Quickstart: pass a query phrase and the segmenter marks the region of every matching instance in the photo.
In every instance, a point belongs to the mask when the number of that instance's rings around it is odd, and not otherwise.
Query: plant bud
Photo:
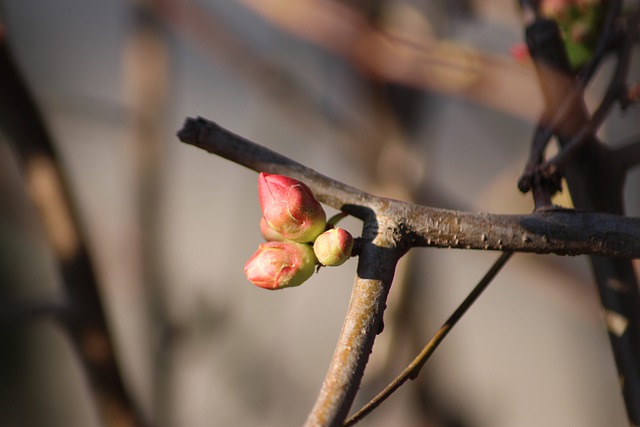
[[[256,286],[271,290],[300,285],[313,274],[316,261],[313,251],[310,245],[291,242],[278,242],[272,241],[260,245],[258,249],[246,264],[244,270],[246,277]]]
[[[282,235],[286,239],[302,243],[314,241],[317,236],[325,230],[326,224],[326,215],[321,205],[313,196],[312,192],[304,183],[285,176],[260,173],[258,183],[259,198],[263,216],[270,227]]]
[[[314,243],[313,249],[318,260],[322,265],[329,266],[338,266],[343,264],[350,257],[353,246],[353,237],[349,232],[341,228],[333,228],[321,234]]]

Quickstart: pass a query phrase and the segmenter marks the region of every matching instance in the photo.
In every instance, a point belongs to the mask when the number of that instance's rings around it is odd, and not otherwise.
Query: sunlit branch
[[[364,220],[373,213],[379,218],[391,219],[401,228],[404,236],[400,243],[407,247],[427,246],[489,250],[543,253],[553,253],[567,255],[592,254],[596,255],[635,258],[640,257],[640,219],[623,217],[615,215],[559,209],[552,209],[524,215],[509,215],[465,212],[433,208],[375,196],[325,176],[303,165],[233,133],[210,121],[201,119],[188,119],[178,136],[183,141],[257,171],[287,175],[305,182],[321,202]]]
[[[344,427],[353,425],[360,421],[380,405],[408,380],[416,379],[423,366],[443,341],[444,339],[471,306],[488,286],[513,254],[512,252],[505,252],[496,261],[485,275],[436,333],[419,354],[405,369],[402,373],[395,378],[388,386],[344,423]]]

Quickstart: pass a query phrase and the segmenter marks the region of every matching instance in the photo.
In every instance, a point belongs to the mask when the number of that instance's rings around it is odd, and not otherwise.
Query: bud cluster
[[[300,285],[312,275],[316,264],[331,266],[341,265],[350,257],[353,246],[353,238],[350,233],[341,228],[332,228],[332,224],[327,224],[326,215],[321,205],[314,197],[311,191],[304,183],[282,175],[260,173],[258,181],[258,192],[262,215],[260,222],[260,231],[267,242],[261,245],[244,267],[245,275],[254,285],[267,289],[278,289]]]

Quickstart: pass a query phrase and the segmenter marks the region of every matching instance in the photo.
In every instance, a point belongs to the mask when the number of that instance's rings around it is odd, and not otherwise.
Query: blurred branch
[[[12,145],[23,167],[30,197],[37,208],[59,269],[69,305],[60,319],[66,329],[85,370],[97,404],[99,415],[107,426],[123,425],[142,426],[146,424],[141,413],[134,403],[126,388],[118,363],[99,292],[98,281],[86,245],[85,240],[64,171],[56,154],[54,144],[37,107],[9,51],[6,41],[0,27],[0,94],[0,128]]]
[[[168,321],[164,264],[162,259],[161,224],[163,177],[165,162],[166,129],[172,55],[169,45],[165,22],[159,19],[158,13],[163,7],[163,0],[139,0],[132,3],[130,10],[130,28],[124,51],[123,74],[131,115],[130,125],[131,155],[135,175],[136,215],[136,225],[139,230],[137,243],[141,264],[141,282],[145,291],[150,326],[153,331],[150,342],[152,357],[152,410],[155,422],[162,426],[170,423],[173,399],[171,381],[173,373],[171,331],[173,327]]]
[[[539,47],[543,45],[548,46],[549,34],[555,31],[541,27],[555,26],[554,22],[536,18],[537,11],[530,8],[529,1],[521,1],[524,10],[525,22],[529,27],[527,34],[527,43],[535,65],[543,94],[546,100],[552,99],[556,109],[550,109],[548,101],[544,113],[538,124],[531,146],[530,154],[523,174],[518,183],[519,188],[523,193],[533,189],[536,206],[550,205],[550,194],[539,194],[537,187],[543,187],[540,191],[552,194],[560,190],[560,175],[574,154],[595,132],[609,113],[615,99],[611,94],[619,94],[621,80],[627,71],[631,44],[622,43],[621,58],[617,64],[607,95],[602,101],[595,114],[589,120],[583,100],[584,91],[610,49],[613,41],[618,35],[615,31],[622,4],[620,0],[610,1],[602,32],[590,60],[573,81],[574,72],[570,69],[563,44],[552,49]],[[561,129],[572,138],[564,146],[563,150],[551,160],[544,162],[544,152],[551,137]],[[563,72],[549,64],[562,62]],[[570,91],[565,91],[568,86]]]
[[[540,85],[545,98],[546,110],[558,127],[551,129],[557,136],[562,151],[567,150],[559,176],[565,175],[575,208],[618,215],[624,215],[623,189],[626,170],[614,162],[616,155],[595,137],[595,126],[589,122],[600,121],[600,117],[590,118],[581,97],[569,104],[567,112],[563,111],[568,99],[576,98],[572,93],[582,93],[580,81],[574,82],[563,42],[556,24],[552,21],[537,18],[526,27],[527,42],[538,72]],[[591,256],[592,264],[605,316],[605,321],[620,377],[620,381],[630,424],[640,426],[640,291],[631,260]],[[629,10],[625,17],[627,25],[621,36],[624,40],[617,52],[618,66],[603,102],[599,111],[603,117],[613,99],[619,99],[625,87],[631,46],[635,42],[640,9]],[[534,198],[538,207],[540,202],[547,203],[555,188],[539,188],[536,196],[536,185],[544,187],[544,169],[535,170],[534,165],[533,170]],[[526,165],[540,164],[544,158],[539,156]],[[541,132],[537,131],[534,144]],[[601,37],[607,37],[606,30]]]
[[[286,96],[288,102],[280,104],[291,114],[300,117],[300,112],[316,112],[320,109],[320,102],[315,102],[307,86],[291,78],[290,74],[272,58],[253,48],[237,34],[236,30],[209,9],[192,0],[152,0],[153,6],[146,4],[147,12],[153,14],[169,28],[201,49],[211,58],[220,61],[230,68],[235,76],[239,76],[255,90],[269,98]]]
[[[533,120],[537,111],[542,108],[542,101],[531,69],[507,57],[494,55],[449,41],[440,41],[430,38],[419,38],[396,34],[367,22],[366,18],[347,6],[337,2],[298,1],[295,8],[284,0],[242,0],[246,6],[284,30],[289,32],[349,61],[372,78],[463,98],[528,120]]]
[[[579,131],[563,144],[563,149],[555,156],[546,162],[542,167],[547,170],[556,169],[563,171],[577,151],[588,139],[592,137],[605,120],[616,102],[622,104],[626,102],[628,73],[633,49],[637,36],[637,27],[640,16],[640,10],[629,15],[626,20],[627,35],[619,41],[619,45],[616,50],[616,67],[606,92],[600,104],[586,124],[581,127]],[[610,29],[603,34],[601,40],[609,36],[612,30]],[[572,93],[581,93],[581,90],[574,89]],[[581,78],[579,84],[585,86],[587,82],[583,83]],[[617,10],[613,5],[620,2],[613,2],[611,8]],[[556,118],[561,117],[557,114]],[[591,62],[600,62],[594,60]]]
[[[210,60],[221,63],[253,90],[267,99],[278,99],[287,101],[276,103],[278,108],[299,125],[311,126],[317,123],[319,116],[330,122],[332,130],[338,130],[346,136],[341,142],[347,142],[346,146],[341,143],[339,149],[348,151],[360,149],[362,141],[375,141],[378,135],[375,125],[353,119],[336,105],[327,102],[324,90],[313,90],[314,85],[308,83],[292,74],[291,70],[263,51],[254,47],[244,39],[238,29],[230,25],[228,21],[217,15],[215,9],[209,8],[193,0],[152,0],[158,3],[155,7],[148,7],[148,12],[153,14],[171,30],[203,52]]]

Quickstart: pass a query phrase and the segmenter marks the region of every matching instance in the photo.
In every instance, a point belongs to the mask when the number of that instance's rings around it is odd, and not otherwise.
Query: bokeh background
[[[541,103],[531,65],[511,58],[511,46],[522,41],[522,26],[516,1],[331,1],[173,0],[155,1],[3,0],[0,11],[11,49],[47,120],[79,207],[128,386],[156,426],[301,426],[314,401],[331,358],[351,292],[356,259],[337,269],[324,268],[300,288],[271,293],[251,286],[242,268],[261,240],[258,230],[257,176],[254,172],[179,142],[175,136],[186,116],[202,116],[332,177],[376,194],[446,208],[509,213],[528,213],[534,206],[516,187]],[[516,255],[415,380],[361,424],[372,426],[622,426],[627,424],[614,365],[586,258]],[[4,426],[100,426],[84,375],[63,329],[48,319],[0,325],[0,424]],[[422,248],[402,260],[385,315],[385,332],[379,337],[355,409],[372,397],[407,364],[490,266],[497,253]],[[0,133],[0,280],[4,302],[57,299],[62,288],[35,210],[30,203],[16,157]],[[637,134],[638,108],[614,114],[601,133],[613,145]],[[628,179],[629,216],[639,214],[638,174]],[[595,104],[610,70],[605,65],[587,98]],[[348,218],[344,226],[359,236],[361,223]],[[557,202],[569,205],[566,193]]]

